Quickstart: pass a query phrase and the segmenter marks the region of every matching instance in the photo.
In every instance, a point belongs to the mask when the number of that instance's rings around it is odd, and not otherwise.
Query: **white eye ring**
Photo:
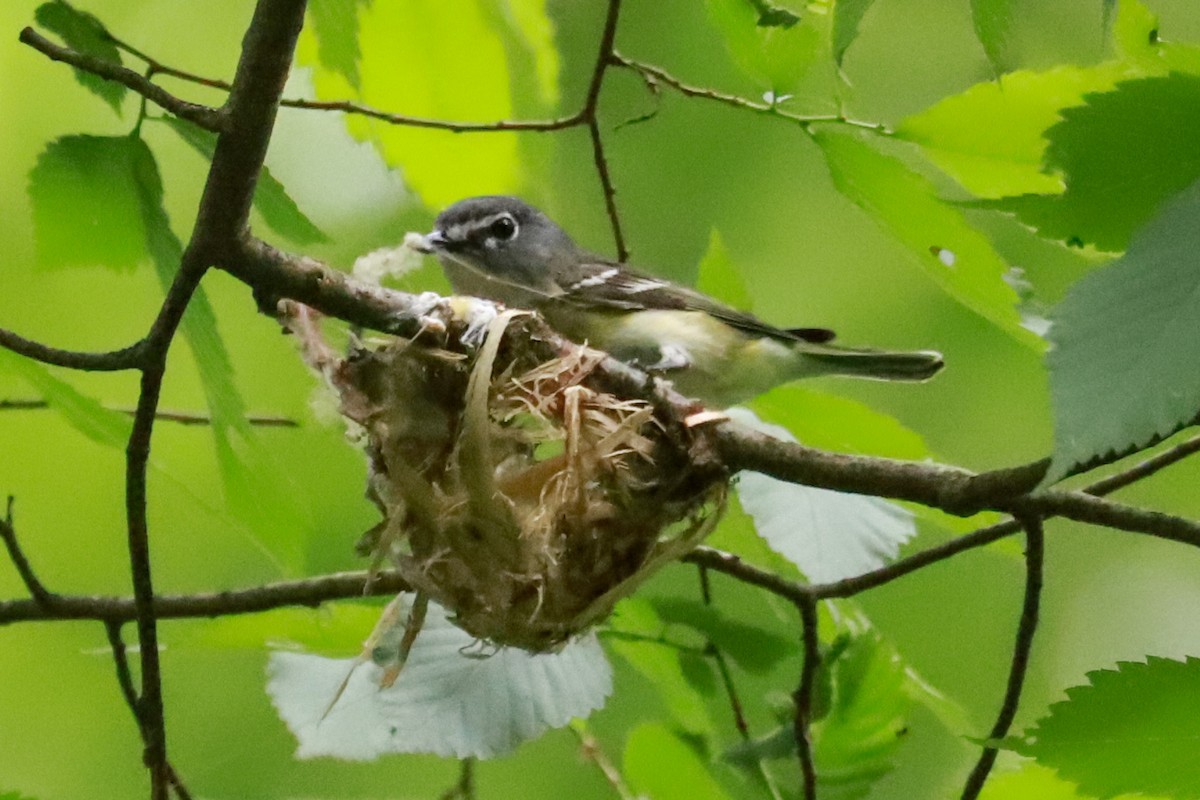
[[[500,242],[508,241],[516,237],[519,230],[519,226],[513,216],[507,213],[498,217],[489,224],[487,229],[489,234],[488,238]]]

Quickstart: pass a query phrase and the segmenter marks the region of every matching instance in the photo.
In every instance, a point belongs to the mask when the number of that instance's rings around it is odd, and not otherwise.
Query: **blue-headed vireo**
[[[582,249],[543,212],[512,196],[486,196],[462,200],[443,211],[417,248],[436,254],[456,292],[540,312],[551,326],[570,339],[604,350],[616,358],[670,378],[681,393],[720,407],[743,401],[783,383],[804,377],[833,374],[888,380],[919,381],[932,377],[943,365],[941,354],[931,351],[900,352],[842,347],[830,343],[835,333],[823,328],[780,329],[691,289],[639,273]]]

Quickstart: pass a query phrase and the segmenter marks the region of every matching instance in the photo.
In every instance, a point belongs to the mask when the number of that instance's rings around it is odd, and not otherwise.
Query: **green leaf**
[[[892,769],[891,760],[902,742],[906,727],[906,716],[912,704],[906,685],[907,680],[905,666],[896,651],[871,630],[861,634],[840,638],[837,646],[828,649],[818,682],[828,688],[828,708],[811,727],[814,763],[817,769],[819,796],[831,800],[857,800],[868,795],[874,782]],[[763,737],[729,748],[723,757],[740,766],[750,769],[766,759],[792,759],[796,750],[794,729],[790,720]]]
[[[1135,235],[1127,253],[1104,268],[1091,272],[1073,286],[1055,312],[1050,337],[1053,346],[1047,358],[1055,423],[1055,449],[1046,482],[1062,478],[1073,466],[1108,453],[1142,445],[1171,433],[1192,420],[1200,410],[1200,373],[1187,367],[1200,359],[1200,274],[1196,257],[1200,250],[1200,185],[1200,180],[1164,205],[1155,218]]]
[[[42,364],[18,355],[0,347],[0,370],[20,377],[75,429],[89,439],[99,444],[122,450],[127,443],[132,424],[130,416],[104,408],[99,402],[79,392],[71,386],[57,378]]]
[[[1122,793],[1161,795],[1178,799],[1200,798],[1200,759],[1196,759],[1196,721],[1200,716],[1200,659],[1188,657],[1184,662],[1149,655],[1146,662],[1120,662],[1115,670],[1099,670],[1087,673],[1088,684],[1066,689],[1068,699],[1050,706],[1049,713],[1032,727],[1018,751],[1057,771],[1059,775],[1076,783],[1084,794],[1106,799]]]
[[[374,3],[359,11],[360,78],[357,92],[344,75],[322,66],[314,34],[304,32],[296,55],[299,63],[314,66],[314,89],[320,98],[341,99],[355,92],[365,104],[410,115],[447,120],[485,122],[550,113],[557,102],[557,55],[544,0],[507,0],[505,14],[496,14],[488,3],[446,3],[434,0],[400,3]],[[456,136],[445,131],[388,125],[353,114],[345,119],[349,132],[358,139],[373,142],[389,165],[402,167],[406,181],[430,207],[444,206],[465,196],[484,194],[521,194],[526,188],[518,138],[510,135]],[[533,65],[515,80],[506,66],[517,56],[513,37],[520,37],[521,63]],[[527,91],[531,75],[537,91]],[[519,97],[513,86],[523,87]]]
[[[845,453],[864,454],[916,461],[941,459],[929,449],[921,436],[892,417],[856,400],[794,384],[776,388],[750,402],[748,406],[766,422],[782,425],[792,435],[809,446]],[[987,512],[964,518],[921,506],[913,506],[920,517],[950,531],[964,533],[1002,519],[1002,514]]]
[[[31,172],[28,190],[33,214],[37,265],[49,269],[99,266],[130,272],[146,259],[146,235],[133,165],[138,146],[133,138],[75,135],[61,138],[48,144]]]
[[[365,632],[371,630],[380,616],[381,606],[362,603],[339,602],[316,609],[289,608],[248,615],[232,616],[205,621],[180,631],[172,641],[173,648],[190,646],[208,648],[265,650],[269,648],[293,649],[333,657],[340,657],[361,648]]]
[[[891,416],[876,410],[859,401],[797,385],[789,385],[774,389],[756,399],[749,405],[768,421],[782,425],[793,435],[810,446],[847,453],[868,454],[907,460],[922,460],[934,457],[922,437]]]
[[[614,636],[605,637],[605,644],[644,677],[658,693],[672,719],[685,731],[699,735],[710,735],[716,730],[708,713],[706,700],[688,676],[683,664],[683,654],[669,644]],[[619,603],[609,622],[610,629],[620,633],[635,634],[652,640],[663,635],[666,625],[649,603],[638,598],[627,598]]]
[[[721,755],[725,760],[744,769],[758,770],[762,761],[794,758],[796,751],[796,739],[793,725],[789,723],[781,725],[764,735],[731,746]]]
[[[738,267],[733,263],[729,252],[717,230],[713,229],[711,233],[708,248],[699,264],[696,285],[698,290],[735,308],[747,311],[751,309],[752,300]]]
[[[801,24],[785,27],[759,25],[759,14],[754,5],[743,0],[707,0],[709,18],[722,34],[729,53],[741,71],[777,97],[793,92],[820,53],[822,34],[816,24],[807,19]]]
[[[103,24],[92,14],[78,10],[64,0],[53,0],[39,6],[34,15],[39,25],[59,36],[68,47],[81,53],[120,65],[122,61],[119,51]],[[122,102],[126,93],[126,86],[73,67],[76,79],[80,84],[109,104],[120,115]]]
[[[877,150],[860,135],[821,130],[814,135],[825,154],[836,187],[849,199],[869,214],[876,222],[909,248],[930,277],[954,298],[993,323],[1022,343],[1039,350],[1042,341],[1021,326],[1021,320],[1015,306],[1019,298],[1003,278],[1009,267],[984,236],[969,225],[960,210],[949,206],[939,200],[931,183],[898,160]]]
[[[445,756],[486,758],[507,753],[521,743],[601,707],[611,690],[611,670],[594,635],[575,640],[556,653],[534,655],[514,647],[481,654],[476,639],[454,626],[440,606],[430,603],[425,623],[416,638],[405,667],[392,687],[380,689],[381,667],[371,662],[355,665],[355,659],[331,659],[309,654],[274,652],[269,659],[267,691],[281,717],[299,741],[298,758],[329,756],[352,760],[372,760],[389,753],[433,753]],[[349,673],[350,678],[333,708],[325,713]]]
[[[361,56],[358,39],[359,33],[359,6],[368,6],[371,0],[311,0],[307,9],[318,44],[318,56],[321,67],[339,75],[357,91],[360,87],[359,63]]]
[[[1059,121],[1061,110],[1084,103],[1085,94],[1110,91],[1119,81],[1166,73],[1171,70],[1200,71],[1200,50],[1194,46],[1159,42],[1155,35],[1159,24],[1153,14],[1136,0],[1122,1],[1112,26],[1119,58],[1089,67],[1062,65],[1043,72],[1022,70],[1005,75],[1003,81],[982,82],[901,122],[896,136],[922,145],[931,160],[979,198],[994,198],[1024,194],[1051,194],[1063,191],[1062,175],[1042,172],[1047,143],[1044,132]]]
[[[972,17],[976,34],[997,77],[1014,69],[1017,59],[1012,40],[1014,19],[1016,12],[1014,0],[971,0]]]
[[[1074,784],[1060,777],[1052,770],[1032,762],[1028,762],[1018,771],[995,774],[988,780],[979,796],[979,800],[1092,800],[1091,796],[1079,793]],[[1136,795],[1130,794],[1123,794],[1112,800],[1169,800],[1165,797],[1152,798],[1140,793]]]
[[[1200,76],[1176,73],[1166,76],[1123,82],[1110,92],[1085,95],[1085,105],[1061,111],[1062,121],[1048,129],[1044,171],[1061,174],[1066,188],[1062,195],[1024,195],[991,202],[986,206],[1011,212],[1046,236],[1074,243],[1088,242],[1103,250],[1118,252],[1125,249],[1132,233],[1153,215],[1162,202],[1200,177],[1200,152],[1191,133],[1200,127]]]
[[[717,607],[694,600],[679,598],[656,598],[652,603],[660,618],[666,623],[682,624],[697,630],[727,655],[741,668],[753,673],[765,673],[795,651],[795,642],[746,622],[725,618]]]
[[[873,455],[914,461],[941,460],[928,447],[921,436],[892,417],[856,400],[794,384],[776,388],[750,402],[748,407],[767,422],[782,425],[793,436],[810,446],[844,453]],[[987,512],[964,518],[921,506],[915,506],[920,517],[950,531],[964,533],[1002,519],[1002,514]]]
[[[546,8],[547,0],[502,0],[502,2],[480,4],[480,10],[488,27],[497,34],[505,52],[514,114],[525,117],[545,116],[557,103],[560,62],[554,26]]]
[[[793,563],[813,581],[826,582],[860,574],[883,565],[897,554],[900,545],[914,536],[916,531],[912,513],[893,503],[874,497],[848,494],[783,482],[758,473],[748,472],[739,476],[736,488],[742,508],[753,518],[757,531],[773,549]],[[728,413],[735,420],[780,439],[795,441],[787,429],[764,423],[746,408],[732,408]]]
[[[833,53],[836,64],[841,67],[846,52],[857,37],[862,19],[875,0],[836,0],[834,4],[832,36]]]
[[[277,233],[300,245],[308,245],[328,241],[328,237],[302,212],[281,183],[273,176],[268,168],[263,167],[256,185],[253,203],[269,227]],[[216,135],[184,120],[172,117],[163,117],[162,120],[199,154],[211,161],[215,149]]]
[[[677,735],[661,724],[645,723],[633,729],[627,738],[623,761],[624,773],[629,783],[644,797],[651,797],[655,800],[721,800],[729,796],[711,772],[707,763]]]
[[[34,798],[17,791],[8,791],[4,792],[0,792],[0,800],[35,800]]]
[[[1117,5],[1117,11],[1113,26],[1113,39],[1118,55],[1137,71],[1147,74],[1165,74],[1171,71],[1181,71],[1194,74],[1200,71],[1200,48],[1192,44],[1164,41],[1160,34],[1159,19],[1153,11],[1137,0],[1122,0]]]
[[[832,672],[832,703],[827,715],[813,726],[813,755],[820,781],[820,796],[832,800],[856,800],[868,794],[874,782],[891,770],[893,757],[902,742],[911,701],[905,687],[905,667],[898,654],[873,631],[853,638],[829,668]]]
[[[1091,67],[1060,66],[1044,72],[1021,70],[1005,75],[1002,82],[990,81],[977,84],[962,93],[947,98],[900,123],[896,131],[897,137],[922,145],[923,151],[933,162],[978,197],[994,198],[1021,193],[1051,193],[1063,190],[1062,177],[1041,171],[1047,143],[1043,132],[1058,121],[1062,108],[1082,103],[1085,93],[1110,89],[1127,71],[1121,64],[1109,63]]]
[[[250,525],[256,536],[285,567],[298,568],[301,562],[304,524],[300,502],[286,488],[246,418],[246,408],[233,376],[233,367],[218,329],[216,314],[202,286],[195,289],[182,320],[182,333],[194,356],[212,419],[212,431],[227,502],[236,515]],[[184,250],[172,230],[163,203],[163,189],[154,155],[141,139],[132,139],[132,164],[146,238],[146,245],[163,289],[169,289],[179,268]]]

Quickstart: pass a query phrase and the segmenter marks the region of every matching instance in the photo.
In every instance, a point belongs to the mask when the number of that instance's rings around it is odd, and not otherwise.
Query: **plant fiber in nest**
[[[337,357],[321,338],[309,309],[284,321],[300,337],[307,360],[324,374],[340,398],[340,410],[360,439],[370,460],[368,494],[384,516],[359,545],[380,564],[388,560],[419,593],[451,610],[459,627],[483,640],[538,651],[550,650],[607,616],[611,608],[659,567],[691,549],[712,529],[724,504],[726,475],[689,452],[688,429],[658,416],[645,401],[621,399],[603,389],[602,354],[584,347],[562,346],[550,356],[540,321],[525,312],[504,311],[489,322],[479,347],[464,346],[459,335],[443,334],[437,348],[399,338],[360,345],[346,358]],[[415,636],[411,616],[406,639]]]

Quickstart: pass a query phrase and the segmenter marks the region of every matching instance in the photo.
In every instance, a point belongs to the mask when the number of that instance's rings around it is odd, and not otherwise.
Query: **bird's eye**
[[[499,241],[506,241],[512,239],[516,234],[518,225],[515,220],[509,215],[505,215],[498,218],[489,225],[488,230],[491,237]]]

